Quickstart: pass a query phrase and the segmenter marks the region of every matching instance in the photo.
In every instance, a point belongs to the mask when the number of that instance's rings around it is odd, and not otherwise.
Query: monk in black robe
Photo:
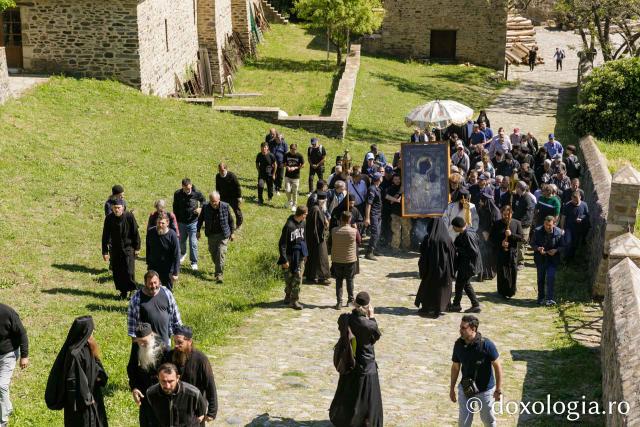
[[[106,385],[108,378],[98,356],[98,346],[93,336],[94,324],[91,316],[83,316],[75,319],[70,329],[66,340],[54,363],[49,376],[45,393],[45,400],[49,409],[57,410],[64,409],[64,427],[107,427],[108,423],[101,389]]]
[[[477,210],[479,218],[479,226],[477,232],[479,240],[482,268],[478,276],[480,281],[493,279],[496,274],[496,255],[492,243],[489,239],[490,233],[495,223],[501,221],[501,213],[494,201],[494,193],[492,187],[488,186],[483,189],[480,195],[480,201]]]
[[[105,261],[111,261],[115,286],[120,293],[121,298],[126,299],[128,292],[136,290],[135,273],[135,256],[139,253],[141,245],[141,241],[137,223],[133,214],[129,211],[125,211],[123,205],[117,203],[112,207],[113,211],[105,217],[102,238],[102,253]],[[109,254],[109,243],[111,243],[111,254]]]
[[[420,247],[419,270],[421,281],[415,300],[416,307],[420,307],[419,314],[430,314],[434,319],[446,310],[451,298],[452,288],[452,281],[455,275],[454,265],[455,249],[448,232],[447,226],[440,217],[431,220],[431,226]]]
[[[516,294],[517,270],[517,258],[518,242],[524,242],[522,227],[520,221],[512,219],[512,209],[510,205],[506,205],[501,208],[502,220],[495,223],[490,234],[490,241],[492,242],[497,255],[497,283],[498,293],[505,298],[510,298]]]
[[[317,192],[318,202],[310,209],[306,219],[305,232],[305,239],[308,251],[308,255],[305,267],[305,277],[308,282],[329,284],[330,270],[326,237],[326,232],[328,231],[329,221],[323,209],[326,204],[326,193],[322,192]]]

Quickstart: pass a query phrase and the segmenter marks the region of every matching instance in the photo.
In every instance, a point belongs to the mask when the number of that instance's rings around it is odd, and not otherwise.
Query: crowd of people
[[[346,282],[346,304],[353,310],[338,317],[341,336],[355,337],[352,369],[342,372],[329,417],[336,426],[381,426],[384,418],[373,345],[381,336],[368,292],[356,292],[354,278],[360,272],[360,248],[366,260],[375,262],[383,249],[390,256],[413,249],[419,250],[418,270],[421,281],[414,301],[420,315],[437,318],[446,312],[461,312],[464,293],[470,302],[460,325],[460,340],[454,345],[450,400],[460,402],[460,425],[470,425],[473,415],[464,404],[473,395],[489,402],[501,393],[502,374],[495,345],[478,332],[480,305],[471,282],[497,278],[497,293],[507,300],[516,295],[518,271],[524,268],[525,251],[531,248],[537,270],[538,304],[553,305],[556,268],[563,259],[570,261],[589,230],[589,213],[579,181],[581,168],[574,146],[563,146],[551,133],[544,144],[516,127],[509,136],[502,127],[494,132],[484,111],[476,121],[438,131],[414,131],[410,143],[446,142],[450,148],[449,204],[441,217],[419,219],[403,217],[402,163],[399,150],[390,162],[374,143],[359,164],[348,151],[336,157],[334,165],[326,165],[328,153],[317,138],[311,138],[305,157],[276,130],[271,128],[256,157],[258,205],[262,205],[284,190],[291,213],[280,233],[278,262],[285,278],[284,304],[301,311],[300,290],[302,282],[329,285],[335,278],[336,310],[344,308],[343,286]],[[206,356],[194,347],[194,331],[182,323],[179,306],[172,292],[188,253],[191,270],[198,270],[198,246],[203,226],[214,268],[215,282],[223,283],[226,249],[243,223],[241,186],[237,176],[220,162],[215,180],[216,190],[205,195],[186,177],[173,195],[172,212],[164,199],[157,200],[148,218],[145,243],[147,271],[140,289],[135,278],[135,263],[143,244],[135,214],[128,209],[122,185],[114,185],[104,207],[102,254],[112,272],[114,284],[122,299],[128,300],[127,333],[132,339],[127,371],[133,402],[138,405],[140,426],[196,426],[215,419],[218,407],[216,388],[211,366]],[[93,332],[95,325],[90,315],[76,318],[52,367],[44,397],[49,409],[64,409],[65,426],[107,426],[107,417],[101,391],[109,381]],[[28,338],[16,312],[0,304],[0,425],[6,425],[12,408],[7,388],[17,360],[23,369],[28,365]],[[300,177],[307,164],[309,193],[305,203],[301,203]],[[486,359],[470,386],[468,373],[480,353]],[[484,425],[496,425],[492,413],[480,413]],[[463,378],[456,397],[455,387],[461,370]]]

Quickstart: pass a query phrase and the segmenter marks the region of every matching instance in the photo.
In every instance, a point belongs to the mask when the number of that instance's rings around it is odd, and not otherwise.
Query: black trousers
[[[470,282],[470,279],[474,276],[464,275],[466,274],[461,275],[459,274],[455,281],[455,297],[454,295],[453,305],[460,305],[462,297],[463,291],[464,291],[471,302],[472,306],[476,307],[479,306],[479,302],[477,298],[473,287]]]
[[[272,175],[266,176],[259,176],[258,183],[258,203],[264,203],[263,194],[265,185],[266,183],[268,193],[268,197],[270,200],[273,196],[273,187],[274,181]]]
[[[283,189],[282,185],[283,183],[285,168],[284,164],[282,164],[277,166],[276,176],[274,182],[275,186],[275,190],[279,192],[279,191]]]
[[[232,209],[233,209],[236,221],[236,228],[238,228],[242,225],[243,221],[243,215],[240,207],[240,203],[237,198],[226,201],[228,200],[223,200],[228,203]]]
[[[377,249],[378,242],[380,238],[381,226],[381,218],[380,214],[370,214],[370,223],[369,230],[370,236],[369,245],[366,253],[371,253]]]
[[[318,180],[323,180],[323,172],[324,172],[323,168],[319,168],[313,169],[315,168],[310,168],[309,178],[308,179],[309,191],[310,193],[314,191],[314,185],[313,187],[314,182],[313,178],[315,174],[318,178]]]
[[[346,279],[346,285],[348,297],[348,301],[354,301],[354,283],[353,279],[355,274],[356,262],[351,263],[333,263],[332,268],[332,272],[336,279],[336,295],[338,303],[342,301],[343,293],[343,283]]]

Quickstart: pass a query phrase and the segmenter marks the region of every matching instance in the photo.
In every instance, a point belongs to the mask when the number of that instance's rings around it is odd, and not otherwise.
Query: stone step
[[[262,0],[262,4],[264,9],[266,9],[265,14],[267,17],[267,19],[276,23],[284,24],[288,24],[289,20],[283,17],[281,13],[266,0]]]

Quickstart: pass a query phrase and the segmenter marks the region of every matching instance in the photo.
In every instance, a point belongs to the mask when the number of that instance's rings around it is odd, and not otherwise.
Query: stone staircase
[[[269,23],[284,24],[288,24],[289,20],[285,18],[266,0],[262,0],[262,6],[265,16]]]

